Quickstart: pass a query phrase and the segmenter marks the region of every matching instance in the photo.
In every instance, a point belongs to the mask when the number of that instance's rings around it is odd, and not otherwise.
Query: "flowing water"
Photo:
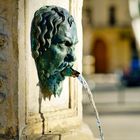
[[[84,87],[88,94],[90,102],[91,102],[92,106],[94,109],[96,115],[97,125],[99,129],[100,136],[101,140],[104,140],[104,137],[101,125],[101,120],[100,122],[99,114],[96,107],[94,100],[93,95],[87,83],[82,75],[80,75],[77,77],[78,79],[81,83],[83,87]]]

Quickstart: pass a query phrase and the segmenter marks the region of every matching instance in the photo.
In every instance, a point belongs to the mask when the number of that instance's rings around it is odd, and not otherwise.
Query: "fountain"
[[[72,0],[68,1],[62,0],[29,0],[16,0],[12,1],[8,0],[9,1],[0,1],[0,75],[0,138],[5,139],[34,140],[39,139],[43,133],[42,139],[50,138],[55,139],[57,138],[66,140],[70,139],[93,140],[94,137],[87,125],[82,123],[82,89],[76,78],[69,78],[80,74],[73,71],[73,67],[81,73],[82,65],[82,27],[81,23],[82,11],[82,0]],[[42,15],[38,9],[44,12],[44,8],[40,9],[40,7],[44,7],[44,5],[56,5],[58,8],[53,7],[52,13],[56,19],[52,19],[54,24],[57,20],[59,22],[63,21],[61,30],[57,31],[62,35],[61,37],[57,35],[51,39],[51,36],[57,32],[55,29],[51,33],[51,29],[45,36],[44,33],[48,31],[43,25],[47,24],[45,20],[38,24],[41,17],[47,17],[47,15]],[[30,41],[31,23],[35,13],[37,17],[31,27],[38,27],[41,24],[41,28],[37,30],[34,28],[31,35],[34,39],[32,41],[33,45],[31,49]],[[63,31],[67,31],[66,35],[70,37],[63,38]],[[61,10],[60,6],[66,9],[68,11]],[[47,26],[51,27],[52,25],[50,21]],[[74,63],[76,55],[78,60]],[[40,31],[42,31],[41,36],[38,36]],[[46,44],[44,44],[44,39],[47,40]],[[50,43],[51,47],[47,47]],[[76,31],[76,24],[77,26],[77,34]],[[35,40],[34,35],[37,37]],[[40,44],[36,41],[39,40]],[[59,55],[53,55],[57,53]],[[57,28],[56,24],[55,28]]]
[[[98,112],[90,89],[87,83],[80,73],[72,68],[73,67],[73,63],[75,60],[75,56],[74,51],[75,47],[74,45],[78,42],[76,26],[73,17],[64,9],[59,7],[53,6],[44,6],[35,12],[34,17],[32,22],[31,33],[31,39],[32,55],[35,61],[37,70],[38,72],[40,91],[39,100],[39,112],[42,119],[42,135],[46,134],[45,133],[45,118],[42,112],[41,111],[41,106],[42,98],[46,99],[46,96],[50,101],[53,94],[55,98],[56,96],[60,96],[62,89],[62,81],[64,81],[65,77],[68,76],[77,77],[78,79],[86,90],[94,110],[95,110],[96,115],[97,123],[99,129],[101,140],[104,140],[103,132],[102,130]]]

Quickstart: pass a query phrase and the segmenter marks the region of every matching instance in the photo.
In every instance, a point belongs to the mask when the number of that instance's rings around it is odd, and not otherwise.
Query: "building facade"
[[[87,74],[94,73],[110,73],[114,72],[119,69],[123,69],[123,70],[127,69],[131,66],[132,54],[133,49],[132,48],[136,47],[136,43],[132,43],[135,42],[135,41],[133,33],[131,26],[131,20],[129,12],[128,0],[114,0],[116,1],[107,0],[101,1],[103,0],[92,0],[88,1],[84,1],[83,16],[84,41],[84,57],[83,61],[84,67],[84,72]]]

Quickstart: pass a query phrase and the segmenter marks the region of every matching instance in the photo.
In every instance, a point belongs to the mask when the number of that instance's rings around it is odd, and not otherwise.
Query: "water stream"
[[[97,110],[93,96],[93,95],[86,81],[82,75],[80,75],[77,77],[79,81],[80,81],[82,85],[85,89],[86,90],[90,101],[94,110],[96,115],[97,125],[99,129],[100,136],[101,140],[104,140],[103,129],[102,131],[101,122],[99,116],[98,110]]]

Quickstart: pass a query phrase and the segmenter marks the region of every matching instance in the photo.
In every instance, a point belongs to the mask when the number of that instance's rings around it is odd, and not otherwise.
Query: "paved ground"
[[[104,84],[100,84],[94,93],[94,99],[96,103],[97,107],[99,111],[102,124],[105,138],[105,140],[140,140],[140,88],[124,88],[123,90],[119,90],[116,86],[116,84],[108,85],[107,82]],[[84,92],[83,101],[83,106],[84,120],[90,127],[96,137],[99,137],[99,132],[96,123],[95,115],[92,108],[89,104],[89,102],[88,98]],[[90,81],[89,80],[91,89],[93,90],[92,82]]]
[[[100,116],[102,123],[103,129],[105,140],[140,140],[140,114],[118,114],[120,115],[114,114],[115,115],[111,114],[113,115],[102,115]],[[96,123],[95,117],[92,115],[84,116],[84,120],[90,127],[92,131],[96,137],[99,137],[99,132]]]

